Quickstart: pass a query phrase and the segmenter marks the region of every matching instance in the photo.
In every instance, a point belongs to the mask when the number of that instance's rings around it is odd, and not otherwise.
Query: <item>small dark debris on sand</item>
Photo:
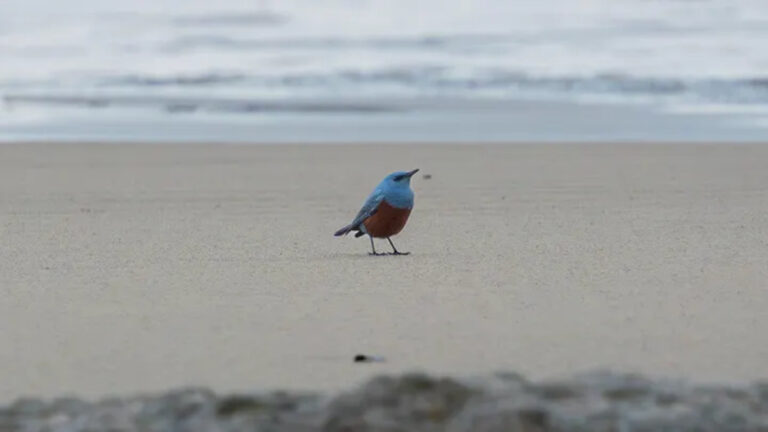
[[[379,356],[375,356],[362,354],[358,354],[354,356],[353,361],[356,363],[365,363],[380,362],[384,362],[384,358]]]
[[[641,376],[601,372],[580,375],[556,381],[532,382],[515,373],[501,373],[483,379],[459,380],[416,374],[375,378],[357,389],[335,396],[286,393],[218,395],[207,389],[184,389],[161,395],[106,399],[91,403],[72,398],[51,400],[21,399],[0,409],[0,431],[51,432],[118,431],[129,432],[213,431],[220,432],[258,431],[297,432],[320,431],[396,431],[500,432],[512,431],[563,432],[568,431],[591,432],[613,431],[634,432],[670,431],[681,432],[768,432],[768,383],[734,386],[697,386],[682,381],[652,380]]]

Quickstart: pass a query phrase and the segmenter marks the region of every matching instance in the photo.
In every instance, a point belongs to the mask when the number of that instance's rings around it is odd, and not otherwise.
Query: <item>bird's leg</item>
[[[408,255],[411,253],[409,252],[399,252],[395,247],[393,243],[389,237],[387,237],[387,239],[391,246],[393,250],[392,256],[393,255]]]
[[[380,254],[375,251],[374,240],[373,242],[373,237],[369,235],[370,240],[372,249],[372,252],[368,254],[374,256],[386,255],[384,254]]]

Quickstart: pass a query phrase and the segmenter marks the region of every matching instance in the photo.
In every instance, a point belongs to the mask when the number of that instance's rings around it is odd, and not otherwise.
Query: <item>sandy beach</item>
[[[263,388],[336,390],[379,374],[418,370],[464,377],[508,369],[539,378],[601,368],[710,381],[735,382],[768,378],[768,169],[768,145],[583,144],[435,145],[288,145],[10,144],[0,146],[0,363],[0,400],[9,401],[23,395],[51,397],[70,393],[86,397],[156,391],[196,384],[227,392]],[[391,170],[422,168],[413,182],[417,204],[406,229],[393,241],[408,257],[369,257],[367,239],[333,238],[332,233],[351,219],[372,187]],[[351,363],[356,353],[384,356],[386,362],[361,365]]]

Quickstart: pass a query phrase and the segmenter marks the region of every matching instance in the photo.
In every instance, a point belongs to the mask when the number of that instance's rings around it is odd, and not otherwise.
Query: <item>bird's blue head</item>
[[[393,187],[408,187],[410,184],[410,178],[420,169],[416,169],[411,171],[399,171],[388,175],[384,180],[387,184]]]
[[[393,206],[401,208],[411,208],[413,205],[413,192],[410,187],[410,183],[411,177],[420,169],[416,169],[411,171],[403,171],[395,172],[385,177],[378,187],[385,193],[385,199]]]

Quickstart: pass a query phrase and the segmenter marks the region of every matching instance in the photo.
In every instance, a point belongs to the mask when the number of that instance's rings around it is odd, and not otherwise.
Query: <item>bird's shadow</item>
[[[318,260],[327,260],[350,259],[360,260],[367,259],[365,260],[384,259],[389,257],[392,258],[402,258],[411,257],[413,254],[403,254],[385,253],[374,255],[370,253],[366,253],[360,252],[354,253],[350,252],[348,253],[334,253],[321,257],[317,257]]]

